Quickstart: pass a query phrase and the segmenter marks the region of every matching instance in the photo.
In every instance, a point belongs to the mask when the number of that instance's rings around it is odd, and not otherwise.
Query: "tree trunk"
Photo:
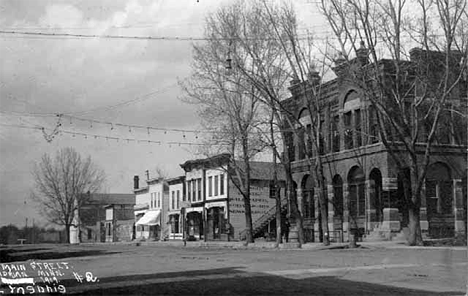
[[[410,206],[408,210],[409,216],[409,222],[408,226],[409,230],[409,233],[407,241],[408,245],[413,246],[423,246],[423,242],[422,237],[420,225],[419,208],[416,208],[412,206]]]
[[[65,224],[66,236],[66,243],[70,244],[70,231],[71,225],[67,224],[66,226]]]
[[[409,234],[407,240],[408,245],[413,246],[422,246],[423,244],[420,223],[420,215],[421,193],[420,187],[418,184],[419,180],[418,169],[415,164],[411,169],[410,176],[403,174],[403,181],[405,193],[405,196],[410,198],[407,199],[408,215],[409,222],[408,224]]]
[[[276,248],[281,242],[282,244],[282,237],[281,232],[282,234],[281,223],[281,202],[280,189],[277,187],[275,188],[275,192],[276,196],[275,195],[276,203]],[[278,186],[278,184],[276,182],[274,186]]]
[[[253,234],[253,227],[251,211],[250,194],[250,178],[251,174],[250,169],[250,163],[248,147],[248,140],[246,136],[242,140],[243,152],[243,156],[245,168],[244,181],[244,195],[243,193],[244,201],[245,212],[246,228],[246,243],[254,243]]]
[[[328,218],[328,214],[326,205],[327,199],[324,198],[325,192],[321,191],[319,194],[319,198],[321,215],[321,219],[323,235],[323,245],[327,246],[330,245],[329,237]]]
[[[318,195],[320,206],[321,220],[323,236],[323,245],[328,246],[330,243],[329,239],[328,216],[328,210],[327,208],[328,198],[326,195],[326,189],[323,174],[323,169],[321,161],[318,158],[317,169],[316,167],[317,174],[316,172],[319,189]]]
[[[349,224],[349,228],[348,233],[349,233],[348,237],[349,243],[349,248],[357,248],[357,246],[358,232],[356,219],[350,215],[351,220]]]

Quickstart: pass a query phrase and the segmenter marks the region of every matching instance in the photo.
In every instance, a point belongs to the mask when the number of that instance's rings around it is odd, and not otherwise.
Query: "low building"
[[[135,198],[133,194],[110,193],[95,193],[87,195],[85,203],[81,207],[76,213],[74,220],[80,227],[71,227],[70,232],[70,243],[91,242],[106,242],[106,207],[110,205],[129,207],[133,207],[135,203]]]
[[[161,178],[155,178],[146,180],[147,186],[140,188],[139,185],[139,176],[134,176],[134,189],[136,204],[134,210],[134,214],[136,223],[135,238],[141,240],[164,240],[169,236],[168,232],[169,228],[167,224],[167,214],[168,208],[169,188],[167,182]]]
[[[221,240],[239,240],[245,236],[245,214],[244,199],[236,184],[235,173],[230,163],[230,154],[222,154],[210,158],[186,161],[181,167],[185,170],[186,194],[183,198],[183,211],[187,226],[185,230],[188,239]],[[265,162],[251,162],[251,192],[250,199],[254,236],[263,236],[273,228],[271,223],[275,223],[275,202],[272,185],[274,164]],[[286,211],[287,206],[286,197],[282,195],[283,211]],[[284,174],[281,168],[277,166],[281,178]]]
[[[134,204],[112,204],[105,207],[105,213],[106,219],[105,224],[106,242],[111,242],[130,241],[134,239],[134,230],[135,226],[134,211]]]

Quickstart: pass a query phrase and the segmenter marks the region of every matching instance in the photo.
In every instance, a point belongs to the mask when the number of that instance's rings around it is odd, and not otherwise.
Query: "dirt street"
[[[157,245],[145,246],[122,245],[56,246],[41,246],[18,247],[13,249],[1,248],[2,280],[1,294],[22,293],[23,286],[25,294],[48,294],[59,293],[87,295],[296,295],[465,295],[467,265],[466,250],[445,248],[421,249],[368,247],[359,249],[298,250],[252,249],[237,250],[222,248],[189,248]],[[23,279],[21,272],[34,280],[35,285],[9,285],[4,283],[3,278]],[[14,278],[14,271],[21,273]]]

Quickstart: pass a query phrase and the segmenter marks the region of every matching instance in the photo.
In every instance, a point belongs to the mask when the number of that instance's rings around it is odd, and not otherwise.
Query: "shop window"
[[[192,193],[193,201],[196,201],[197,200],[196,193],[197,193],[196,186],[197,183],[196,180],[192,180]]]
[[[187,181],[187,196],[189,203],[191,200],[191,181]]]
[[[180,190],[177,190],[177,209],[181,208],[180,207]]]
[[[171,203],[172,209],[175,209],[175,193],[176,192],[172,191]]]
[[[213,187],[212,189],[213,178],[211,175],[208,179],[208,196],[211,197],[212,195],[212,191]]]
[[[201,189],[201,180],[202,180],[200,177],[198,180],[197,178],[197,182],[198,196],[198,197],[199,202],[202,198]]]
[[[224,195],[224,174],[221,174],[220,177],[220,195]]]

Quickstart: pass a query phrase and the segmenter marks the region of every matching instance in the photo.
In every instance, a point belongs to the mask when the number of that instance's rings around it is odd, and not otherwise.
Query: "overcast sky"
[[[11,223],[23,226],[26,218],[42,225],[44,221],[38,214],[37,205],[28,199],[33,186],[31,172],[34,164],[45,153],[53,154],[62,147],[74,147],[82,156],[90,155],[96,164],[104,170],[107,176],[104,192],[132,193],[132,177],[138,173],[142,178],[146,169],[152,174],[159,165],[171,176],[184,175],[178,164],[197,156],[191,147],[121,140],[129,138],[168,142],[197,142],[196,135],[177,132],[159,132],[113,125],[117,123],[174,129],[195,129],[199,122],[194,107],[180,102],[177,81],[190,75],[191,41],[176,41],[91,38],[63,38],[0,34],[0,171],[0,226]],[[203,37],[203,22],[206,14],[233,1],[225,0],[108,0],[53,1],[44,0],[0,0],[0,30],[37,32],[109,35]],[[114,123],[110,125],[62,116],[60,130],[78,133],[57,135],[48,143],[41,131],[11,126],[45,127],[50,134],[59,120],[55,114],[68,114],[80,118]],[[302,22],[319,24],[320,20],[314,6],[306,0],[295,2]],[[94,138],[94,134],[110,138]],[[119,142],[111,137],[120,138]]]

